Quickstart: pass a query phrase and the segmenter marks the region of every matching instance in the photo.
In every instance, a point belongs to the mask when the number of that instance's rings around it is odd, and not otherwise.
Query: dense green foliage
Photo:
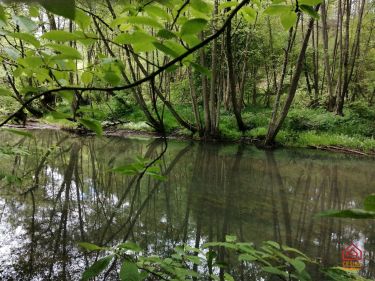
[[[61,6],[60,2],[44,0],[23,5],[24,1],[10,1],[0,7],[2,43],[1,53],[3,85],[0,89],[1,109],[6,123],[12,118],[21,124],[28,116],[71,127],[84,126],[100,134],[102,125],[129,122],[124,128],[193,134],[205,138],[237,138],[244,137],[264,139],[267,145],[276,140],[285,145],[318,146],[336,145],[369,151],[374,149],[374,115],[373,102],[374,98],[373,39],[374,10],[372,2],[359,1],[351,3],[352,12],[339,1],[327,4],[318,0],[312,1],[261,3],[257,1],[227,2],[198,0],[190,1],[141,1],[133,3],[126,0],[106,1],[104,5],[90,1],[70,1]]]

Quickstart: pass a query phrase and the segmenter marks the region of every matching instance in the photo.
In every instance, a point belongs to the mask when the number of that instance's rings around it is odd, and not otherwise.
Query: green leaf
[[[297,20],[297,15],[294,11],[290,11],[286,13],[283,13],[280,17],[281,22],[284,28],[284,29],[288,30],[292,27],[293,27]]]
[[[25,137],[31,138],[35,138],[34,137],[31,133],[27,131],[14,129],[8,128],[4,128],[3,130],[10,132],[10,133]]]
[[[312,7],[307,5],[300,4],[302,5],[299,6],[302,11],[307,14],[316,19],[319,19],[319,15],[317,11],[314,11],[316,10]]]
[[[75,0],[62,0],[64,1],[58,0],[38,0],[38,1],[45,9],[54,14],[62,16],[69,19],[74,20],[75,18]]]
[[[35,30],[37,29],[38,25],[33,21],[31,19],[24,16],[20,16],[14,15],[13,18],[15,22],[20,28],[20,29],[29,33],[31,33]]]
[[[158,42],[153,42],[153,44],[157,49],[161,51],[167,55],[172,56],[170,57],[175,58],[179,56],[178,52],[177,52],[174,50],[170,48],[165,45]]]
[[[252,23],[254,23],[255,19],[256,19],[257,13],[255,9],[251,7],[247,6],[241,9],[241,13],[247,22]]]
[[[0,20],[5,24],[7,23],[7,19],[4,8],[1,4],[0,7]]]
[[[31,44],[35,46],[36,48],[40,47],[40,43],[32,34],[26,33],[8,33],[7,35],[11,37],[19,39],[23,41]]]
[[[371,195],[366,197],[364,201],[364,208],[366,211],[370,211],[375,212],[375,194],[373,194]]]
[[[310,6],[314,6],[319,4],[323,1],[321,0],[299,0],[298,3],[301,4],[307,5]]]
[[[194,18],[196,19],[191,19],[187,21],[182,25],[181,30],[181,36],[186,35],[192,34],[196,34],[200,32],[204,29],[207,24],[207,20],[200,18]]]
[[[36,5],[30,5],[29,8],[29,15],[32,17],[38,17],[39,15],[39,7]]]
[[[211,6],[206,2],[202,0],[191,0],[190,3],[191,7],[195,10],[200,12],[204,14],[211,14],[211,10],[212,10]]]
[[[104,77],[105,81],[112,85],[117,85],[119,84],[121,80],[120,78],[115,71],[111,70],[105,72]]]
[[[301,273],[306,267],[305,263],[298,259],[293,259],[291,260],[290,261],[291,265],[297,270],[297,272]]]
[[[156,39],[152,36],[142,31],[135,31],[133,34],[123,33],[115,37],[113,41],[116,43],[121,44],[138,44],[136,43],[144,44],[148,42],[152,43]]]
[[[286,272],[279,269],[275,267],[269,266],[262,267],[262,269],[264,272],[272,273],[271,274],[280,276],[284,277],[288,277],[288,274]]]
[[[226,235],[225,237],[225,241],[228,242],[235,242],[237,239],[237,237],[232,235]]]
[[[100,123],[96,120],[84,118],[79,119],[79,121],[83,126],[84,126],[90,130],[94,131],[98,136],[102,136],[103,132],[103,129]]]
[[[264,12],[265,14],[270,15],[282,15],[285,13],[289,13],[287,12],[293,11],[293,7],[288,5],[284,5],[274,4],[276,5],[271,5],[266,8]]]
[[[74,20],[82,30],[86,30],[90,25],[91,21],[91,17],[89,16],[84,12],[78,9],[76,9],[75,14],[75,18]]]
[[[67,102],[72,103],[74,98],[75,93],[72,91],[61,91],[60,90],[59,95],[63,97]]]
[[[92,84],[93,78],[94,76],[92,72],[88,71],[86,71],[82,73],[81,77],[81,81],[86,85],[90,84],[91,82]]]
[[[197,71],[205,75],[210,78],[211,78],[211,72],[208,68],[201,65],[197,63],[192,62],[190,63],[193,68]]]
[[[82,280],[85,281],[90,279],[91,278],[95,277],[105,270],[113,259],[113,255],[111,255],[106,257],[105,257],[98,260],[94,263],[87,269],[84,272],[82,276]]]
[[[374,219],[375,217],[375,212],[363,210],[361,209],[349,209],[345,210],[332,210],[324,211],[319,213],[318,216],[323,217],[329,217],[344,218],[363,219]]]
[[[158,37],[165,39],[170,39],[178,37],[172,32],[166,29],[160,29],[157,34],[157,38]]]
[[[0,96],[12,96],[12,92],[7,89],[1,88],[0,89]]]
[[[140,16],[131,16],[126,18],[126,22],[127,22],[131,24],[141,25],[145,25],[150,26],[156,28],[163,28],[163,25],[154,19],[150,17]]]
[[[47,46],[58,52],[61,56],[58,56],[59,59],[82,59],[81,53],[77,50],[72,47],[60,44],[48,44],[45,46]]]
[[[136,244],[132,242],[127,242],[123,243],[117,246],[120,248],[126,250],[130,250],[136,252],[140,252],[142,250],[141,247]]]
[[[50,31],[44,34],[43,34],[42,38],[48,39],[49,40],[65,42],[66,41],[72,41],[77,40],[83,38],[77,35],[78,34],[68,32],[61,30],[52,30],[54,31]]]
[[[89,251],[98,251],[103,249],[105,249],[101,247],[91,243],[85,242],[79,242],[78,245],[85,249]]]
[[[141,280],[141,277],[139,273],[137,265],[134,263],[132,262],[126,261],[122,264],[119,275],[121,280],[122,281],[137,281]]]
[[[280,250],[280,244],[274,241],[266,241],[265,244],[268,245],[269,245],[279,250]]]
[[[227,1],[222,3],[220,3],[218,8],[220,9],[218,10],[222,10],[228,8],[236,7],[238,4],[238,2],[236,1]]]
[[[50,113],[53,118],[54,119],[58,120],[62,119],[66,119],[70,117],[72,117],[68,114],[56,111],[53,111],[51,112]]]
[[[171,17],[166,10],[162,9],[162,8],[155,5],[148,5],[143,9],[153,18],[154,18],[158,17],[164,19],[168,21],[171,20]]]

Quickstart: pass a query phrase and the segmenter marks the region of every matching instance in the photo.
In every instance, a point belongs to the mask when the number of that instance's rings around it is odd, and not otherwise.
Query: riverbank
[[[325,134],[314,131],[310,131],[297,133],[285,130],[281,130],[277,138],[277,147],[298,148],[316,149],[333,152],[375,157],[375,140],[372,138],[365,138],[361,136],[353,137],[341,134],[327,133]],[[154,138],[160,138],[161,135],[151,130],[146,123],[142,122],[126,122],[122,124],[116,124],[104,123],[103,135],[109,137],[119,137],[123,138],[136,136]],[[5,127],[9,128],[31,130],[41,130],[45,129],[52,130],[61,130],[80,135],[92,135],[95,134],[81,127],[76,126],[74,123],[58,122],[52,123],[46,120],[36,121],[38,120],[29,120],[25,126],[10,124]],[[242,135],[237,134],[222,134],[221,139],[209,140],[213,142],[240,143],[250,144],[261,147],[264,136],[262,129],[256,128]],[[185,130],[177,129],[167,134],[167,138],[172,139],[200,141],[208,141],[200,139],[197,135],[193,135]]]

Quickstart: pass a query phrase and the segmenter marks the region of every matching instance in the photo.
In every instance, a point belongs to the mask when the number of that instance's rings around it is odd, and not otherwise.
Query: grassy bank
[[[301,106],[296,106],[290,110],[284,125],[278,135],[276,141],[281,145],[289,147],[321,147],[330,146],[343,147],[368,152],[375,152],[375,110],[361,103],[356,103],[349,106],[345,112],[345,116],[338,116],[326,111],[324,108],[316,108],[312,109]],[[243,120],[254,128],[243,134],[237,130],[235,119],[231,113],[223,111],[220,118],[220,131],[223,139],[231,141],[237,141],[244,138],[250,141],[255,140],[261,140],[266,136],[271,109],[262,107],[248,107],[243,110]],[[92,112],[87,114],[105,124],[111,121],[107,120],[121,120],[125,123],[117,126],[117,130],[125,130],[143,132],[152,132],[152,128],[148,126],[141,110],[133,106],[126,109],[118,107],[116,104],[109,104],[92,109],[82,109]],[[190,132],[179,125],[167,109],[164,113],[165,125],[169,133],[177,134],[181,136],[192,137]],[[74,127],[76,124],[65,120],[55,120],[50,116],[46,116],[42,122],[57,124],[64,127]],[[190,120],[194,120],[190,106],[184,105],[176,106],[177,111],[185,118]],[[69,108],[59,108],[60,112],[69,111]],[[193,136],[195,139],[199,136]]]

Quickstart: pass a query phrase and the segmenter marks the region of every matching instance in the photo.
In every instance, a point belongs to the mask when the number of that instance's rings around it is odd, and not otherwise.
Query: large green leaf
[[[81,39],[81,38],[79,35],[65,31],[61,30],[54,30],[46,33],[41,37],[49,40],[65,42],[66,41],[71,41]]]
[[[163,25],[153,18],[149,17],[141,16],[130,16],[126,18],[126,22],[131,23],[129,24],[145,25],[157,28],[163,28]]]
[[[92,72],[88,71],[86,71],[82,73],[81,77],[81,81],[86,85],[90,84],[91,82],[92,84],[93,78],[94,76]]]
[[[165,45],[161,43],[157,42],[153,42],[153,44],[157,49],[161,51],[167,55],[168,55],[174,58],[178,57],[179,55],[177,51],[172,49]]]
[[[54,14],[62,16],[69,19],[74,20],[75,18],[75,0],[38,0],[39,3],[47,10],[53,13]]]
[[[114,42],[120,44],[144,44],[148,42],[152,42],[155,41],[155,38],[147,33],[142,31],[135,31],[133,34],[123,33],[114,38]]]
[[[123,243],[119,245],[118,244],[118,248],[120,248],[126,250],[130,250],[136,252],[141,252],[141,247],[136,244],[132,242],[126,242],[124,243]]]
[[[38,39],[35,38],[32,34],[26,33],[16,32],[18,33],[8,33],[7,35],[11,37],[19,39],[25,42],[29,43],[33,45],[37,48],[40,47],[40,43]]]
[[[212,8],[213,7],[206,2],[207,1],[201,0],[190,0],[190,4],[193,9],[207,15],[211,13]]]
[[[292,27],[293,27],[297,20],[297,14],[293,11],[290,11],[283,13],[280,17],[281,22],[283,26],[286,30],[288,30]]]
[[[104,77],[105,81],[112,85],[117,85],[119,84],[121,80],[120,78],[115,71],[111,70],[104,72]]]
[[[191,19],[187,21],[182,25],[181,30],[181,35],[196,34],[203,30],[207,24],[207,20],[200,18],[194,18],[196,19]]]
[[[94,263],[87,269],[84,272],[82,276],[82,280],[85,281],[97,276],[106,269],[112,260],[113,259],[113,255],[112,255],[105,257],[98,260]]]
[[[78,25],[81,29],[82,30],[86,30],[90,25],[91,21],[91,17],[89,16],[84,12],[78,9],[76,9],[75,14],[75,18],[74,20]]]
[[[265,14],[272,15],[282,15],[291,11],[293,11],[293,7],[292,6],[284,5],[274,4],[276,5],[271,5],[266,8],[264,12]]]
[[[121,280],[122,281],[140,281],[141,279],[141,277],[139,273],[137,265],[135,263],[127,261],[126,261],[122,264],[119,275]]]
[[[90,130],[94,131],[98,136],[101,136],[103,133],[103,129],[100,123],[96,120],[84,118],[80,118],[82,119],[79,119],[79,123],[80,123],[84,126]]]
[[[72,47],[64,45],[58,44],[47,44],[46,46],[50,47],[51,48],[60,54],[59,59],[82,59],[81,53],[77,50]]]
[[[33,21],[31,19],[21,15],[15,15],[14,14],[13,19],[18,26],[20,27],[21,31],[25,31],[26,32],[31,33],[37,29],[38,25]]]

